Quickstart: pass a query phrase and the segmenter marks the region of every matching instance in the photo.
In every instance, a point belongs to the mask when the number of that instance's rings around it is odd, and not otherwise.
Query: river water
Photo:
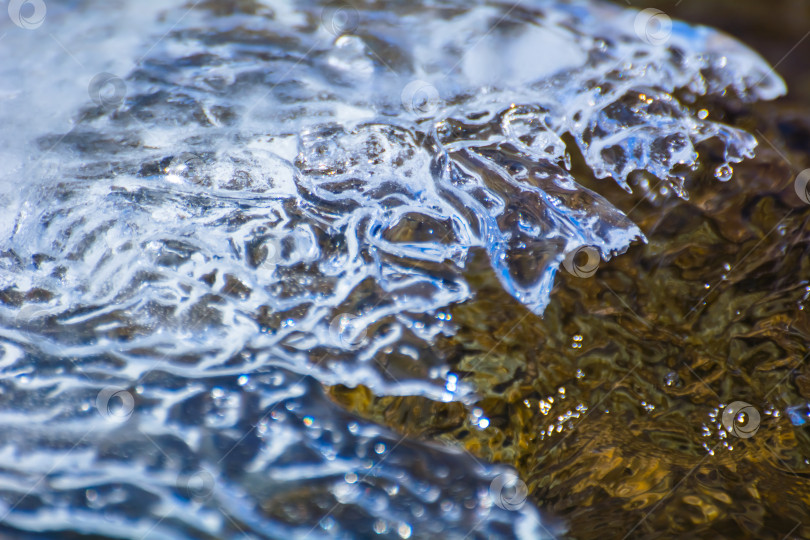
[[[474,403],[480,389],[454,374],[435,340],[460,331],[450,309],[476,297],[476,285],[465,270],[479,253],[502,289],[534,315],[544,315],[558,271],[587,276],[595,266],[647,240],[637,224],[603,196],[583,186],[570,170],[575,151],[596,178],[641,195],[652,204],[690,195],[689,174],[700,166],[697,146],[710,141],[720,158],[713,171],[718,183],[732,178],[734,164],[753,156],[758,141],[751,133],[715,120],[694,105],[698,97],[749,102],[783,95],[784,83],[757,54],[721,32],[595,1],[467,2],[460,1],[331,3],[311,1],[86,2],[10,2],[0,41],[5,60],[0,67],[0,156],[0,521],[11,530],[53,537],[71,532],[120,538],[485,537],[543,538],[562,533],[567,525],[527,500],[512,469],[480,461],[456,447],[416,441],[345,411],[328,397],[323,387],[362,385],[378,396],[419,396],[439,402]],[[485,430],[489,421],[476,409],[477,428]]]

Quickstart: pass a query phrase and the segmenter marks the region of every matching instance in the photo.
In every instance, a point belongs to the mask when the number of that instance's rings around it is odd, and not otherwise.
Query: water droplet
[[[730,164],[725,164],[716,168],[715,172],[715,176],[718,180],[723,181],[727,181],[731,179],[733,174],[733,169]]]

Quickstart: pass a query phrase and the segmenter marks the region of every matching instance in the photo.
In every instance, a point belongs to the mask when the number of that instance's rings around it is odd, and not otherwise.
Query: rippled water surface
[[[511,396],[500,374],[522,370],[545,386],[560,378],[501,348],[520,334],[519,349],[546,342],[540,356],[553,352],[555,335],[588,301],[552,303],[554,283],[578,281],[587,297],[595,264],[616,257],[626,277],[656,267],[690,269],[676,251],[701,240],[687,235],[662,248],[653,218],[680,206],[708,204],[706,192],[739,181],[733,167],[754,154],[758,139],[722,108],[775,98],[786,92],[783,82],[757,54],[723,33],[675,21],[664,36],[645,13],[600,2],[358,2],[353,5],[309,1],[87,2],[48,3],[45,18],[8,21],[0,45],[8,59],[0,67],[0,156],[0,466],[0,520],[10,529],[53,536],[72,532],[122,538],[355,537],[544,538],[570,531],[551,484],[537,479],[560,465],[479,447],[501,429],[498,414],[514,420],[522,414],[484,406],[489,396]],[[591,357],[620,364],[633,349],[592,343],[628,331],[593,321],[587,330],[567,327],[585,370]],[[466,423],[459,444],[406,433],[425,413],[416,403],[449,408]],[[634,338],[682,309],[648,300]],[[600,404],[568,395],[572,404],[559,415],[559,428]],[[549,409],[567,399],[562,386],[553,395],[526,397],[526,408]],[[555,431],[527,417],[535,446]],[[494,462],[514,464],[534,495],[525,504],[512,469]],[[666,265],[622,253],[646,244]],[[611,318],[604,306],[579,316]],[[667,226],[688,231],[691,217]]]

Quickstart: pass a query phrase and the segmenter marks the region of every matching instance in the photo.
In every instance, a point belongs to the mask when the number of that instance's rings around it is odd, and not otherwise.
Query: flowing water
[[[0,521],[11,531],[59,535],[71,532],[121,538],[488,537],[541,538],[564,534],[572,525],[537,497],[545,487],[530,478],[553,468],[541,458],[530,466],[513,456],[407,434],[408,420],[392,420],[356,401],[402,400],[419,416],[418,402],[453,408],[472,433],[493,434],[497,413],[480,407],[488,395],[500,395],[498,369],[514,373],[518,355],[463,354],[447,343],[475,343],[492,352],[511,340],[511,328],[531,343],[573,317],[551,301],[562,271],[587,279],[598,265],[648,241],[645,218],[732,179],[735,164],[754,156],[758,138],[717,111],[725,105],[774,99],[786,92],[783,82],[757,54],[723,33],[600,2],[359,2],[348,4],[308,1],[76,2],[31,3],[3,26],[0,107],[3,168],[0,191]],[[622,362],[623,352],[587,343],[590,356]],[[525,505],[513,470],[494,461],[514,464],[534,495]],[[591,409],[584,398],[559,419],[559,427]],[[665,319],[672,308],[652,301],[636,310]],[[566,398],[557,394],[525,402],[540,409]],[[507,333],[486,327],[505,316]],[[574,349],[589,332],[574,331]]]

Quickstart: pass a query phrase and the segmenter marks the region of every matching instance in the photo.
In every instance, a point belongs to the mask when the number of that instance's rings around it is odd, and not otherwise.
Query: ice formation
[[[570,253],[589,245],[607,259],[644,237],[637,226],[605,198],[581,186],[569,171],[570,151],[580,152],[595,176],[629,189],[635,174],[646,173],[675,195],[687,196],[686,174],[697,165],[696,144],[712,138],[725,150],[717,178],[727,181],[730,165],[752,155],[757,142],[751,134],[705,117],[690,105],[696,95],[745,100],[771,99],[785,92],[782,81],[758,55],[718,31],[677,22],[666,28],[650,26],[650,15],[595,1],[331,3],[309,1],[176,3],[132,2],[116,6],[88,0],[51,6],[41,28],[11,28],[0,47],[17,51],[16,61],[0,66],[0,114],[5,167],[0,178],[0,381],[0,516],[6,525],[30,531],[74,530],[123,537],[239,537],[339,536],[372,530],[391,537],[465,536],[476,522],[478,533],[537,538],[544,534],[539,513],[528,504],[511,513],[493,504],[487,488],[501,469],[419,443],[399,440],[385,429],[348,417],[324,397],[320,384],[366,385],[379,394],[423,395],[438,400],[469,400],[474,389],[444,384],[448,369],[430,345],[437,334],[454,332],[449,308],[475,295],[462,271],[475,250],[485,253],[503,287],[530,310],[542,315],[560,264]]]

